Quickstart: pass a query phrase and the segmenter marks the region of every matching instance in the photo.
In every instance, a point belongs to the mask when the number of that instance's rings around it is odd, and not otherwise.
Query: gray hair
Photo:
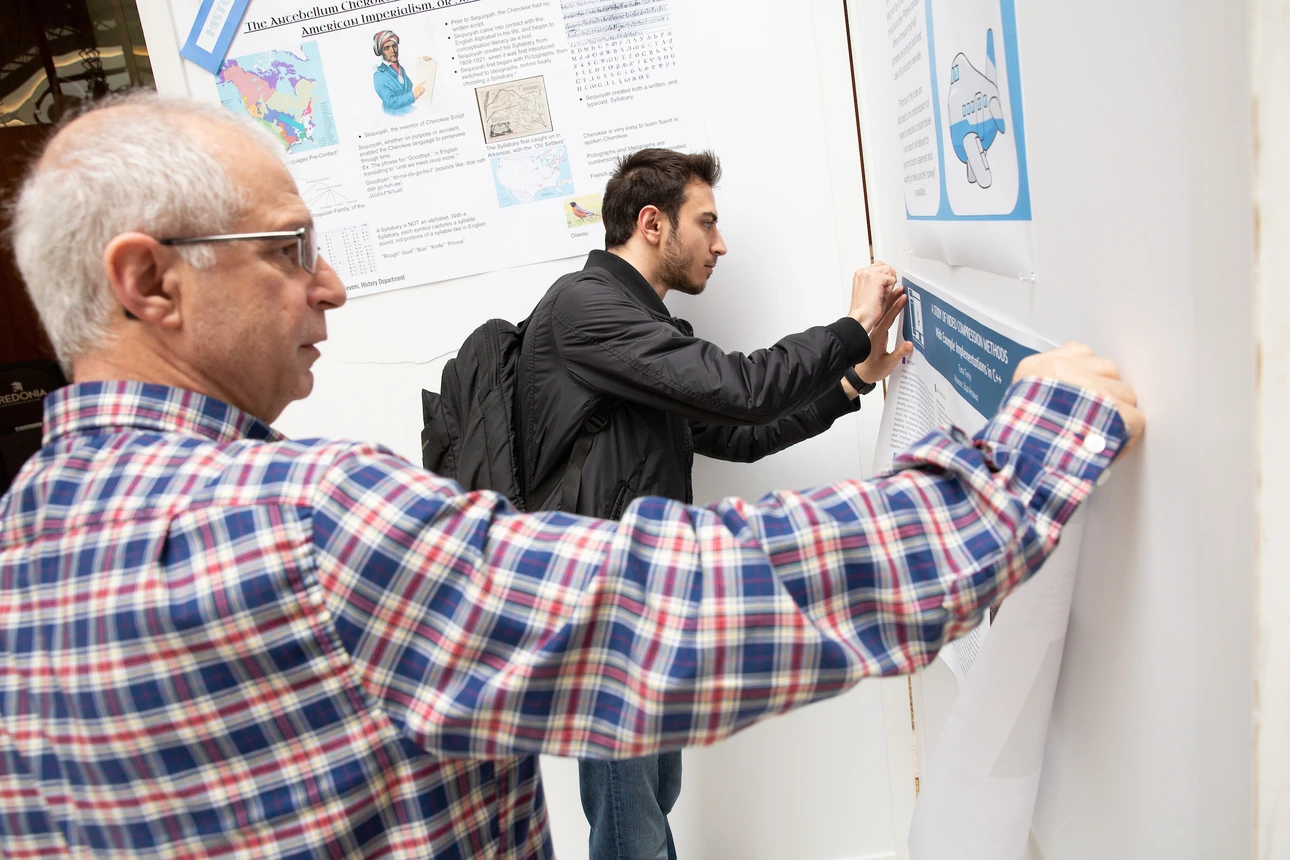
[[[186,120],[198,120],[218,128],[235,130],[283,158],[283,148],[254,124],[218,106],[160,96],[151,92],[137,92],[100,101],[80,118],[93,113],[93,125],[81,133],[64,129],[25,179],[13,209],[12,242],[17,263],[35,307],[64,368],[69,369],[73,358],[105,344],[110,318],[116,307],[103,262],[104,250],[114,237],[133,230],[160,238],[226,233],[245,212],[247,201],[208,148],[185,132]],[[179,249],[188,263],[199,268],[212,264],[215,256],[210,246],[196,245]]]

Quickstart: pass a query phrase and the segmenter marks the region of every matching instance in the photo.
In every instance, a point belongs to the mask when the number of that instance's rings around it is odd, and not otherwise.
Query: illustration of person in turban
[[[374,72],[374,87],[386,113],[397,114],[406,113],[425,92],[425,82],[412,84],[411,70],[399,64],[399,36],[391,30],[380,30],[373,36],[373,52],[383,59]]]

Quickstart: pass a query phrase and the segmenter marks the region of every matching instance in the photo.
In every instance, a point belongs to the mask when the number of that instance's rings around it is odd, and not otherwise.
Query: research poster
[[[1001,603],[994,618],[943,649],[938,658],[949,664],[956,690],[947,697],[954,701],[922,777],[908,842],[912,860],[1023,860],[1040,781],[1046,735],[1060,668],[1079,555],[1082,515],[1066,525],[1059,547],[1036,575]],[[1053,344],[993,319],[918,277],[903,277],[909,300],[902,324],[904,337],[915,345],[914,353],[891,375],[882,421],[876,465],[883,469],[900,452],[935,427],[952,424],[971,434],[981,429],[997,409],[1022,358]]]
[[[600,208],[605,183],[620,155],[651,145],[692,151],[704,148],[704,126],[690,59],[684,10],[672,0],[432,0],[348,0],[334,4],[305,4],[297,0],[253,0],[214,75],[192,66],[188,75],[196,95],[218,100],[228,110],[251,118],[280,143],[319,231],[320,251],[340,274],[350,298],[488,271],[583,254],[604,244]],[[180,43],[203,10],[200,0],[173,0],[171,7]]]
[[[1036,277],[1035,237],[1031,211],[1024,115],[1014,0],[887,0],[887,26],[891,52],[892,96],[898,159],[912,253],[917,256],[1027,280]]]

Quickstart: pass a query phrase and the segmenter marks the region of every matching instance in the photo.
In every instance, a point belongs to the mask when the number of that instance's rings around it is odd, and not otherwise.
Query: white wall
[[[846,312],[851,270],[869,262],[843,8],[838,0],[790,4],[759,0],[693,0],[688,5],[710,146],[722,157],[726,177],[718,192],[722,229],[730,249],[703,298],[668,300],[675,312],[691,320],[701,334],[729,349],[752,350],[800,328],[831,322]],[[848,696],[763,725],[712,749],[686,751],[685,787],[672,822],[682,857],[718,860],[831,860],[897,857],[884,732],[891,728],[909,733],[898,712],[884,724],[884,689],[889,705],[906,697],[904,680],[866,683]],[[437,388],[441,365],[467,334],[487,317],[523,318],[556,276],[583,264],[579,258],[434,284],[358,299],[329,316],[330,338],[315,369],[315,394],[289,408],[277,425],[291,436],[337,436],[377,440],[415,461],[419,461],[419,388]],[[752,466],[699,462],[695,488],[701,502],[732,494],[756,497],[773,488],[807,486],[860,475],[872,456],[881,404],[872,394],[859,416],[841,420],[828,434]],[[586,826],[580,809],[574,763],[549,758],[543,764],[557,850],[562,858],[585,857]],[[165,0],[140,0],[148,37],[162,89],[180,93],[187,89],[172,56],[185,31],[170,19]]]
[[[1018,30],[1039,262],[1039,281],[1033,288],[978,273],[941,269],[941,278],[977,303],[1057,340],[1082,340],[1115,359],[1139,393],[1150,423],[1144,445],[1120,464],[1092,502],[1034,826],[1034,858],[1236,858],[1252,851],[1252,649],[1254,483],[1251,148],[1246,4],[1179,0],[1086,0],[1080,3],[1018,3]],[[875,238],[881,254],[900,255],[905,247],[901,193],[891,146],[884,0],[851,0],[853,36],[864,75],[862,117]],[[1284,719],[1269,730],[1284,733]]]
[[[1284,154],[1290,150],[1290,93],[1283,84],[1290,78],[1290,0],[1257,0],[1252,5],[1252,82],[1257,121],[1255,126],[1257,229],[1255,238],[1257,333],[1259,346],[1258,405],[1258,525],[1257,574],[1258,616],[1256,664],[1256,736],[1257,742],[1256,857],[1265,860],[1290,856],[1290,731],[1290,624],[1290,578],[1286,574],[1290,543],[1290,448],[1284,440],[1290,417],[1290,298],[1286,274],[1290,267],[1290,172]]]

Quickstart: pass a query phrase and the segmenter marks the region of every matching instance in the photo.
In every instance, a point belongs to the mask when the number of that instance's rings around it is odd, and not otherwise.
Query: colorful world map
[[[275,50],[229,59],[222,66],[217,77],[217,84],[222,103],[230,110],[247,115],[263,125],[282,141],[288,152],[295,153],[337,144],[338,139],[317,43],[305,42],[299,53]]]

